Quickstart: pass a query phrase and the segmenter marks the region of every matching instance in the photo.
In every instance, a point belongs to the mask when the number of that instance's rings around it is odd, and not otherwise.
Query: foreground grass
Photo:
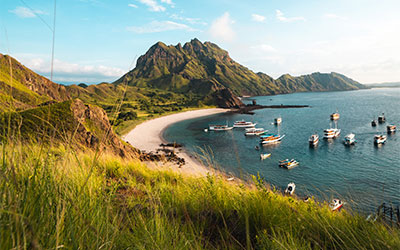
[[[250,249],[393,249],[400,247],[400,235],[398,230],[386,226],[378,222],[368,222],[362,216],[345,212],[333,213],[325,205],[311,201],[307,203],[277,193],[264,188],[263,182],[257,181],[253,188],[242,185],[228,183],[218,177],[197,178],[183,177],[171,172],[150,171],[140,162],[128,162],[112,156],[103,155],[97,159],[93,153],[78,154],[60,147],[22,146],[23,145],[3,145],[0,169],[0,249],[64,248],[69,249]]]

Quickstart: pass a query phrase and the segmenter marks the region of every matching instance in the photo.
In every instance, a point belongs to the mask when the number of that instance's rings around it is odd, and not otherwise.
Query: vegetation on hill
[[[113,131],[109,122],[107,115],[103,109],[92,105],[87,105],[78,99],[68,101],[52,104],[40,107],[17,112],[9,112],[0,114],[0,137],[1,141],[12,140],[39,143],[68,145],[77,149],[83,150],[88,148],[97,151],[107,151],[128,158],[136,158],[136,150],[132,147],[122,142]]]
[[[52,82],[46,78],[35,73],[21,64],[13,58],[7,55],[0,54],[0,112],[13,110],[17,109],[17,110],[29,108],[52,101],[62,101],[67,100],[70,98],[64,86]]]
[[[37,145],[8,144],[3,141],[0,166],[0,249],[129,249],[348,249],[397,249],[400,244],[400,231],[378,221],[371,222],[355,212],[333,212],[325,205],[312,200],[307,203],[295,198],[282,196],[279,191],[269,190],[260,179],[256,179],[253,186],[229,183],[220,177],[210,176],[204,178],[184,177],[170,172],[150,170],[138,161],[126,161],[114,156],[76,153],[62,146],[49,148]]]

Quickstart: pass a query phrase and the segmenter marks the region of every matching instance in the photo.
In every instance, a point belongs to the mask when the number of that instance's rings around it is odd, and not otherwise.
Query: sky
[[[37,73],[50,77],[53,30],[55,30],[54,63],[53,80],[60,83],[87,83],[112,82],[133,68],[138,57],[143,54],[154,44],[159,41],[169,44],[185,43],[196,37],[202,42],[211,41],[227,51],[234,60],[256,72],[263,72],[275,78],[287,73],[295,76],[318,72],[338,72],[362,83],[392,82],[400,80],[400,0],[255,0],[251,1],[233,0],[57,0],[56,5],[55,29],[53,28],[54,14],[54,0],[0,0],[0,53],[9,54]]]

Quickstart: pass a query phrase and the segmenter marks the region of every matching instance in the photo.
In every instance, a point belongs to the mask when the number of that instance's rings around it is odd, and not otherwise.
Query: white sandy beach
[[[184,112],[165,116],[144,122],[135,127],[135,128],[122,138],[138,149],[148,152],[157,152],[155,151],[160,148],[159,144],[167,142],[162,137],[162,132],[169,126],[177,122],[189,119],[206,116],[230,111],[226,109],[215,108],[211,109],[204,109]],[[149,164],[150,167],[163,168],[163,169],[168,168],[181,173],[193,175],[206,175],[210,170],[193,157],[188,154],[183,150],[178,152],[178,156],[185,159],[186,164],[180,168],[175,164]]]

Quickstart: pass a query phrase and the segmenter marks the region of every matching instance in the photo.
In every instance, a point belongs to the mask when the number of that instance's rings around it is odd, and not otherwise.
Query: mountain
[[[368,84],[368,87],[375,88],[399,88],[400,86],[400,82],[383,82],[385,83],[380,83]]]
[[[0,134],[13,141],[38,141],[46,143],[69,145],[81,150],[89,149],[110,152],[116,155],[126,158],[133,158],[137,157],[137,150],[121,141],[117,135],[112,130],[107,114],[102,108],[92,105],[84,104],[80,99],[76,99],[55,103],[22,111],[5,113],[0,114]]]
[[[13,58],[7,55],[0,54],[0,111],[6,111],[10,110],[32,108],[44,103],[58,101],[64,101],[70,99],[70,96],[65,87],[51,81],[44,77],[37,74],[24,66]]]
[[[223,107],[239,106],[236,96],[253,95],[268,95],[297,92],[314,91],[328,91],[351,90],[366,88],[361,84],[338,73],[323,74],[317,73],[296,77],[284,75],[276,80],[263,73],[256,73],[234,61],[225,50],[210,42],[201,43],[198,39],[194,39],[181,46],[181,44],[168,46],[161,42],[156,43],[143,55],[138,59],[136,67],[113,83],[119,85],[126,83],[131,86],[166,90],[174,92],[199,95],[205,103],[217,105]]]

